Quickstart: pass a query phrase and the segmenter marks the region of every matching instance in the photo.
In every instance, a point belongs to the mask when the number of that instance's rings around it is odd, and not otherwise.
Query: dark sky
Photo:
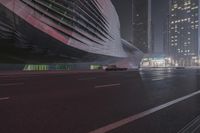
[[[154,35],[153,33],[155,49],[154,50],[155,53],[162,53],[163,51],[163,39],[164,41],[163,35],[164,25],[166,24],[168,11],[168,2],[170,1],[166,0],[152,0],[152,17],[153,29]]]
[[[163,32],[164,24],[166,20],[168,6],[168,0],[152,0],[152,18],[154,37],[155,51],[156,53],[160,53],[163,52]],[[121,26],[121,34],[123,38],[129,41],[130,40],[132,40],[132,33],[131,18],[132,13],[131,8],[131,0],[112,0],[113,3],[119,15]]]

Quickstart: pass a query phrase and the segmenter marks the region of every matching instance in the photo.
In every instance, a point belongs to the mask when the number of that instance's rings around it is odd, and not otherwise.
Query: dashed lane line
[[[119,83],[115,83],[117,84],[112,84],[100,85],[94,87],[96,88],[102,88],[111,87],[120,86],[122,84]]]
[[[11,99],[9,98],[11,97],[2,97],[1,99],[0,97],[0,101],[7,100]]]
[[[22,82],[18,82],[16,83],[1,83],[0,86],[1,87],[16,86],[24,85],[24,83]]]

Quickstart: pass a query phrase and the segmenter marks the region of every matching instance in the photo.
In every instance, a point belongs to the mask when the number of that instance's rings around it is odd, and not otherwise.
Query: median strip
[[[95,88],[102,88],[109,87],[120,86],[122,84],[118,83],[117,84],[113,84],[101,85],[95,86]]]
[[[133,122],[144,117],[152,114],[163,109],[173,105],[175,104],[183,101],[199,94],[200,94],[200,91],[197,91],[195,92],[180,98],[174,100],[169,102],[156,107],[150,109],[145,111],[131,116],[123,119],[119,121],[115,122],[100,128],[90,132],[88,133],[105,133],[110,131],[121,127],[125,125]]]

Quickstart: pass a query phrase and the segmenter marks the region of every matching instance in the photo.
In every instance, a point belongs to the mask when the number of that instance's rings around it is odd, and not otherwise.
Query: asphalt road
[[[174,70],[166,69],[164,70],[153,70],[114,72],[84,72],[64,73],[60,72],[48,73],[0,73],[0,133],[89,133],[101,133],[105,132],[114,133],[161,133],[194,132],[199,133],[200,129],[200,70],[191,69],[181,70]]]

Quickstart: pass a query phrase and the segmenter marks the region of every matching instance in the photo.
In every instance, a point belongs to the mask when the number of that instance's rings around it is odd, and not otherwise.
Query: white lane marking
[[[180,98],[174,100],[169,102],[156,107],[150,109],[145,111],[131,116],[123,119],[119,121],[113,123],[100,128],[90,132],[88,133],[105,133],[118,128],[125,125],[133,122],[139,119],[154,113],[168,107],[185,100],[197,95],[200,94],[200,90],[195,92]]]
[[[194,129],[193,130],[191,133],[198,133],[196,132],[199,128],[200,130],[200,125],[199,125]]]
[[[158,75],[154,76],[143,76],[144,79],[148,79],[157,78],[171,78],[175,76],[173,75]]]
[[[2,97],[1,99],[0,97],[0,101],[5,100],[9,100],[11,98],[9,97]]]
[[[102,88],[109,87],[120,86],[122,84],[119,83],[115,83],[117,84],[113,84],[101,85],[95,86],[95,88]]]
[[[152,79],[152,81],[159,81],[164,79],[166,78],[154,78],[156,79]]]
[[[94,77],[92,78],[83,78],[77,79],[82,81],[87,80],[93,80],[98,79]]]
[[[6,78],[11,76],[0,76],[0,78]]]
[[[6,83],[0,84],[0,87],[15,86],[24,85],[24,83],[20,82],[16,83]]]
[[[199,122],[200,120],[200,116],[197,116],[195,119],[188,123],[185,127],[181,129],[178,133],[184,133],[190,130],[188,129],[191,129],[192,127],[193,126]]]
[[[168,78],[172,78],[172,76],[165,76],[167,77],[162,77],[158,78],[160,77],[154,78],[152,78],[152,81],[156,81],[163,80]]]
[[[174,76],[167,76],[165,77],[158,77],[160,78],[156,77],[146,78],[142,77],[143,80],[148,80],[157,81],[165,79],[169,79],[173,77]]]

